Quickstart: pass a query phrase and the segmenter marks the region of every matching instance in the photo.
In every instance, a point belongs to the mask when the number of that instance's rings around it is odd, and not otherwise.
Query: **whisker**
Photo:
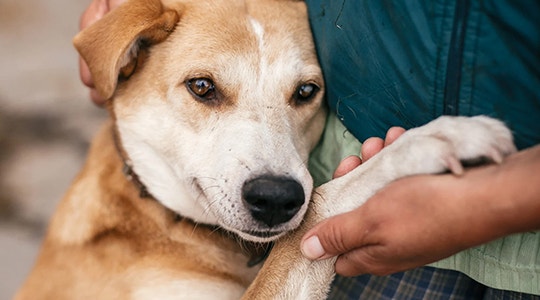
[[[211,208],[212,206],[217,204],[227,197],[227,195],[224,195],[220,198],[212,197],[215,199],[209,203],[206,207],[203,208],[203,211],[205,215],[209,215],[211,212]],[[218,221],[223,224],[223,220],[221,218],[221,216],[217,215]]]

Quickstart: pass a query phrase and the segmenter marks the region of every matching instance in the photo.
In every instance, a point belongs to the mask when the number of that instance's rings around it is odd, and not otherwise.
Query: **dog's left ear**
[[[130,0],[113,10],[98,21],[78,34],[73,41],[76,48],[89,67],[96,88],[102,97],[108,99],[112,97],[116,89],[119,75],[129,76],[134,70],[137,63],[137,57],[139,53],[139,47],[143,45],[147,46],[161,42],[173,31],[179,19],[177,12],[173,10],[165,9],[159,0]]]

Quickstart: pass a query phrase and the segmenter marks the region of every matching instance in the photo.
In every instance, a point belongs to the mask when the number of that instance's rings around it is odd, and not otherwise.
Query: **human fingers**
[[[364,274],[384,275],[409,269],[427,264],[449,256],[473,244],[467,242],[465,236],[471,235],[480,226],[471,226],[473,218],[470,212],[471,201],[466,201],[461,197],[454,195],[459,195],[460,179],[450,175],[419,175],[400,179],[391,183],[376,193],[356,210],[356,225],[363,230],[351,230],[348,234],[358,236],[342,237],[335,237],[343,240],[352,239],[360,240],[351,244],[350,250],[339,255],[334,268],[338,274],[345,276],[353,276]]]
[[[82,30],[89,26],[95,22],[100,19],[107,13],[121,4],[127,0],[93,0],[86,9],[81,16],[79,24],[79,29]]]
[[[344,254],[339,256],[335,264],[335,270],[337,274],[347,277],[354,276],[358,276],[364,274],[370,274],[380,276],[382,276],[410,269],[426,264],[424,261],[417,262],[415,258],[399,260],[393,260],[396,254],[394,252],[392,248],[385,245],[373,244],[354,249]]]
[[[81,16],[79,23],[79,29],[82,30],[86,28],[95,22],[100,19],[113,8],[119,5],[119,3],[124,1],[100,0],[93,0],[88,6]]]
[[[405,129],[398,127],[393,127],[388,130],[385,140],[375,137],[369,138],[363,143],[362,148],[362,158],[354,155],[347,157],[340,162],[333,175],[333,178],[337,178],[342,176],[348,173],[360,165],[364,161],[366,161],[372,157],[380,151],[384,147],[389,145],[395,141],[399,136],[405,132]]]
[[[333,178],[337,178],[342,176],[348,173],[360,165],[361,165],[362,161],[360,157],[355,155],[351,155],[342,160],[334,172],[333,177]]]
[[[362,145],[361,152],[362,161],[364,161],[364,162],[368,160],[380,151],[384,146],[384,141],[380,138],[376,137],[372,137],[367,139],[366,139]]]
[[[391,144],[400,136],[406,131],[403,127],[394,126],[387,131],[386,136],[384,140],[380,138],[376,137],[367,138],[362,145],[362,151],[361,155],[362,157],[362,161],[366,161],[372,157],[385,147]]]
[[[361,212],[357,209],[325,220],[317,225],[305,234],[301,243],[301,251],[306,258],[313,260],[324,259],[345,253],[361,246],[366,242],[363,238],[365,230],[362,225]]]
[[[86,10],[82,13],[80,20],[79,25],[80,31],[86,28],[104,16],[109,10],[108,1],[104,0],[93,0],[89,5]],[[105,100],[99,94],[96,89],[88,66],[84,60],[79,56],[79,72],[80,78],[84,85],[90,88],[90,97],[93,102],[100,106],[104,104]]]
[[[385,147],[391,144],[400,136],[406,131],[403,127],[393,126],[395,127],[392,127],[387,131],[386,136],[384,141],[384,145]]]
[[[106,100],[106,99],[101,96],[95,87],[89,68],[82,58],[79,57],[79,72],[80,78],[84,85],[86,85],[89,89],[89,95],[91,99],[95,104],[99,106],[103,106],[105,104]]]
[[[370,245],[360,248],[354,249],[338,257],[335,264],[335,270],[339,275],[347,277],[356,276],[363,274],[371,274],[380,276],[389,274],[393,272],[387,270],[387,268],[383,268],[378,262],[377,257],[380,256],[376,253],[380,250],[381,246],[377,245]]]
[[[112,9],[118,6],[126,0],[93,0],[86,9],[81,16],[79,24],[80,30],[82,30],[86,28],[101,18]],[[98,92],[95,87],[89,68],[85,61],[79,57],[79,70],[80,78],[84,85],[90,88],[90,97],[93,102],[99,106],[103,106],[106,101]]]

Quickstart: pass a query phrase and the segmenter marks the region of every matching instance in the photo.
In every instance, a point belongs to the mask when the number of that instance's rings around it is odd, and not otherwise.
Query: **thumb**
[[[364,236],[365,230],[362,229],[362,218],[359,217],[359,209],[332,217],[323,221],[307,232],[304,236],[301,242],[301,250],[304,256],[309,259],[314,260],[324,259],[339,255],[350,251],[363,245]]]

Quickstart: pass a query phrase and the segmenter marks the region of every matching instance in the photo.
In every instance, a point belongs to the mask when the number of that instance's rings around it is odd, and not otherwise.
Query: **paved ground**
[[[34,260],[49,217],[67,187],[82,164],[89,140],[105,116],[104,111],[93,106],[87,98],[87,92],[80,82],[78,76],[77,55],[71,44],[71,40],[78,30],[78,18],[89,1],[57,0],[0,0],[0,299],[10,299],[28,272]]]

